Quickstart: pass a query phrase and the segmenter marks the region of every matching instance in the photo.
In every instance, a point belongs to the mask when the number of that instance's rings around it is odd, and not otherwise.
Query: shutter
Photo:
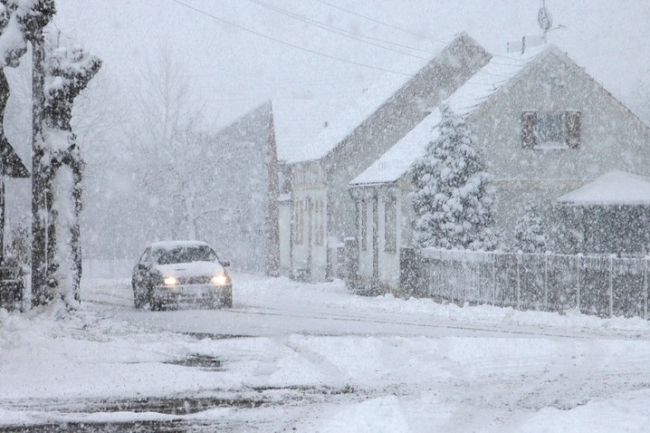
[[[566,113],[567,142],[567,146],[570,148],[578,148],[580,144],[581,138],[581,112],[577,111],[570,111]]]
[[[537,142],[535,131],[536,126],[537,122],[537,113],[534,111],[524,111],[521,116],[522,136],[522,147],[531,149],[536,146]]]

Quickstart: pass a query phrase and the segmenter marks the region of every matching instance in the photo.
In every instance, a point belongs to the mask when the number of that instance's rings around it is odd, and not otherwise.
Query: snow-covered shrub
[[[441,109],[442,113],[442,120],[439,126],[439,137],[428,144],[425,155],[413,165],[410,176],[413,187],[411,197],[414,210],[413,228],[415,240],[420,247],[435,247],[451,249],[459,249],[490,250],[496,248],[496,237],[492,229],[495,198],[496,192],[490,184],[491,176],[484,171],[480,157],[475,148],[475,137],[464,120],[444,104]]]
[[[546,251],[547,247],[547,238],[543,224],[537,208],[531,203],[526,203],[523,217],[519,220],[514,230],[515,250],[527,253],[541,253]]]

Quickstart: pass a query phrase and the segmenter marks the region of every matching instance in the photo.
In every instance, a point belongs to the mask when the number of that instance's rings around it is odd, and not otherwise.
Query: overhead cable
[[[170,0],[181,6],[192,10],[198,13],[220,22],[237,28],[244,31],[274,42],[296,49],[323,57],[358,66],[370,69],[406,76],[412,76],[412,74],[380,67],[370,65],[334,56],[314,50],[293,44],[248,28],[224,19],[205,11],[178,0]]]

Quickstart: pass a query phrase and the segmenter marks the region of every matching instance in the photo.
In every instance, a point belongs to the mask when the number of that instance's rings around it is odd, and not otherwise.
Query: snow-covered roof
[[[462,116],[468,116],[476,110],[507,84],[512,83],[514,78],[518,77],[523,70],[535,60],[545,57],[547,53],[560,51],[554,46],[550,45],[531,48],[523,54],[514,54],[510,53],[506,56],[493,56],[491,60],[448,98],[448,104],[454,112]]]
[[[279,161],[287,161],[294,160],[293,156],[300,153],[300,148],[304,147],[307,137],[314,137],[319,135],[336,117],[342,108],[336,99],[326,100],[314,98],[299,99],[295,98],[275,98],[272,103],[274,120],[274,129],[276,140],[277,157]]]
[[[367,169],[349,183],[355,185],[382,183],[395,181],[408,171],[415,161],[424,155],[427,144],[432,141],[438,138],[439,132],[438,126],[441,121],[441,111],[437,108],[395,145],[391,148]]]
[[[617,170],[606,173],[590,183],[557,199],[558,202],[575,205],[650,205],[650,181],[648,178]]]
[[[403,72],[403,74],[388,74],[363,91],[354,101],[354,105],[348,109],[341,112],[316,136],[303,136],[302,141],[294,142],[292,147],[278,141],[278,159],[291,163],[317,160],[325,156],[357,128],[364,121],[380,108],[421,70],[438,56],[447,46],[443,46],[431,55],[428,61],[418,57],[407,57],[402,59],[392,70]]]
[[[513,54],[506,56],[495,56],[482,68],[448,98],[447,102],[453,111],[465,117],[473,113],[501,89],[506,85],[512,83],[533,60],[542,58],[547,53],[558,51],[556,47],[551,45],[532,49],[521,55]],[[362,173],[350,182],[351,186],[388,183],[396,181],[408,171],[414,162],[424,154],[427,144],[439,136],[436,128],[440,121],[440,111],[436,108],[432,113]]]

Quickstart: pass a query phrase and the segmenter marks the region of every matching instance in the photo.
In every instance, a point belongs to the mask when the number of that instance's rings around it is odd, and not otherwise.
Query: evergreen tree
[[[475,148],[475,138],[464,120],[444,104],[441,108],[442,118],[439,128],[439,137],[428,144],[425,155],[413,165],[410,178],[414,189],[411,195],[414,212],[413,228],[416,242],[420,247],[436,247],[450,249],[490,250],[495,248],[496,238],[491,228],[493,221],[493,208],[495,200],[495,191],[489,184],[491,178],[483,169],[483,165]]]
[[[544,228],[536,207],[527,202],[524,214],[514,229],[515,249],[526,253],[540,253],[545,252],[547,244]]]

